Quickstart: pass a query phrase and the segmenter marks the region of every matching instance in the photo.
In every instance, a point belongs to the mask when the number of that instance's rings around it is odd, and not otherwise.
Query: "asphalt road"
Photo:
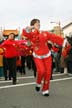
[[[47,97],[42,96],[41,91],[38,93],[35,91],[35,80],[36,80],[33,76],[33,75],[32,71],[29,71],[26,76],[18,76],[18,81],[16,86],[12,85],[12,81],[0,81],[0,108],[72,108],[72,77],[70,77],[66,74],[58,75],[60,74],[54,74],[53,79],[51,82],[50,91],[50,95],[51,96]]]

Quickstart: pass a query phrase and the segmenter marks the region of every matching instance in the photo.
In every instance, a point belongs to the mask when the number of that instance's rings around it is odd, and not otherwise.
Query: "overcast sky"
[[[54,24],[49,23],[52,22],[50,21],[57,22],[60,20],[61,22],[61,24],[69,20],[72,20],[72,0],[0,0],[0,27],[4,28],[5,26],[6,30],[8,28],[18,28],[18,27],[22,28],[26,26],[27,25],[29,25],[30,20],[34,18],[39,18],[41,21],[41,29],[50,29]]]

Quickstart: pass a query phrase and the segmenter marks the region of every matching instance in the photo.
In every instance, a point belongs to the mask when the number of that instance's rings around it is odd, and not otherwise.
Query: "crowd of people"
[[[13,84],[16,84],[16,79],[17,71],[19,71],[21,75],[24,74],[26,74],[25,65],[26,63],[29,70],[30,69],[32,68],[34,71],[34,77],[36,72],[36,68],[35,70],[36,66],[35,68],[34,63],[32,55],[32,50],[31,46],[29,46],[27,45],[28,41],[26,40],[20,39],[22,40],[15,40],[15,34],[11,33],[10,33],[7,39],[3,41],[1,41],[0,46],[0,73],[1,73],[0,77],[4,76],[6,81],[7,80],[9,79],[10,81],[13,77]]]
[[[52,75],[53,71],[60,72],[60,73],[64,73],[64,68],[67,67],[68,72],[71,76],[72,74],[72,42],[72,38],[66,37],[66,39],[64,39],[60,36],[56,36],[55,34],[50,33],[47,31],[40,31],[40,20],[38,19],[34,19],[30,21],[30,26],[28,26],[24,29],[22,30],[21,39],[19,40],[15,40],[15,34],[11,32],[6,40],[1,40],[0,43],[0,78],[3,77],[7,80],[9,79],[10,81],[12,78],[13,84],[16,84],[17,76],[17,72],[19,71],[21,75],[24,74],[25,76],[26,72],[26,69],[25,71],[26,65],[28,69],[30,69],[32,68],[34,72],[34,77],[38,77],[36,79],[36,85],[35,89],[38,93],[40,91],[41,85],[42,87],[42,95],[47,96],[49,96],[49,92],[50,80],[54,79],[53,78]],[[43,79],[43,84],[41,84],[41,83]]]

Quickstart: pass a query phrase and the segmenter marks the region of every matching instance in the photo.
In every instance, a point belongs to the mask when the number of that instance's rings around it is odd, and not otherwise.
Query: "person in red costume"
[[[14,33],[10,33],[7,40],[6,40],[0,45],[1,49],[2,47],[4,51],[4,57],[7,62],[9,71],[9,79],[10,81],[12,77],[13,79],[13,84],[16,84],[16,60],[19,55],[19,54],[23,54],[19,51],[22,49],[23,50],[23,49],[27,49],[26,43],[28,43],[24,40],[15,40],[15,34]],[[7,74],[6,68],[5,70],[4,68],[5,80],[7,80],[8,79]],[[24,53],[25,52],[23,52],[23,53]]]
[[[4,57],[6,58],[8,66],[9,72],[9,79],[10,81],[12,77],[13,79],[13,84],[16,84],[16,58],[18,55],[18,43],[14,40],[15,36],[15,34],[14,33],[10,33],[7,40],[6,40],[0,45],[1,49],[2,47],[4,51]],[[5,76],[5,80],[7,80],[7,72],[6,71],[4,72]]]
[[[20,68],[21,76],[23,74],[25,75],[26,74],[25,63],[26,62],[26,55],[27,55],[29,49],[29,47],[27,46],[27,41],[26,40],[20,40],[20,45],[19,45],[19,56],[21,56],[21,69]],[[26,41],[23,44],[22,41]],[[18,40],[19,41],[19,40]],[[19,42],[18,42],[19,43]],[[22,44],[21,44],[22,43]]]
[[[64,47],[66,43],[66,39],[64,42],[64,39],[60,37],[55,35],[55,34],[50,33],[47,31],[40,31],[40,20],[38,19],[35,19],[31,20],[30,24],[31,25],[22,30],[22,35],[23,35],[29,38],[33,47],[33,55],[37,70],[37,74],[36,87],[35,86],[36,91],[38,91],[39,93],[41,86],[42,81],[43,79],[42,94],[42,95],[47,96],[49,96],[50,78],[51,76],[51,67],[52,63],[51,52],[48,47],[47,44],[48,41],[51,41],[59,45]]]

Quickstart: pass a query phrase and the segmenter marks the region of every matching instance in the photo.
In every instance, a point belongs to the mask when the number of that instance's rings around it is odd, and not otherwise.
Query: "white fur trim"
[[[67,39],[64,39],[63,45],[62,45],[64,48],[67,42]]]
[[[41,59],[46,58],[50,56],[51,56],[51,51],[48,51],[50,52],[44,55],[38,56],[40,55],[35,54],[35,52],[33,52],[33,56],[36,58],[37,58]]]
[[[45,94],[49,94],[49,90],[45,90],[47,91],[43,91],[42,94],[44,95]]]
[[[37,83],[37,85],[36,83],[37,87],[42,87],[40,86],[42,85]]]

